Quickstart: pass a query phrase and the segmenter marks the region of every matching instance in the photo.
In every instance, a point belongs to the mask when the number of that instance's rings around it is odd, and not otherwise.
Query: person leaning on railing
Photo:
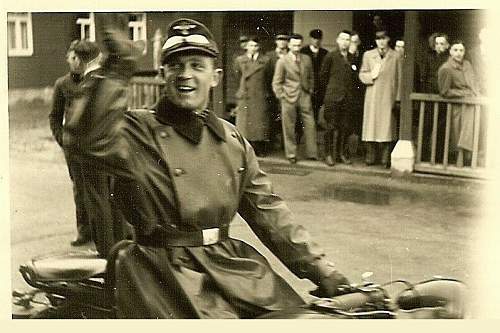
[[[479,92],[478,84],[471,63],[464,59],[465,51],[465,45],[462,41],[458,40],[451,43],[449,59],[439,68],[438,75],[438,85],[440,95],[446,98],[458,98],[478,96]],[[451,126],[450,139],[450,149],[454,154],[463,153],[464,160],[464,164],[469,164],[472,156],[474,135],[474,109],[473,105],[452,104]],[[457,166],[462,167],[461,163],[459,159]]]

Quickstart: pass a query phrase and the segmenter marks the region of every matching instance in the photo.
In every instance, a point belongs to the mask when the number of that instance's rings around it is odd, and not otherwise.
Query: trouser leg
[[[290,103],[284,99],[282,99],[281,110],[282,114],[281,116],[282,124],[282,128],[284,143],[284,147],[286,158],[296,158],[296,147],[295,126],[297,118],[297,108],[295,103]]]
[[[311,98],[310,94],[302,92],[299,98],[301,118],[303,123],[305,143],[306,147],[306,154],[308,158],[317,158],[318,156],[317,150],[316,129],[312,107],[311,102]]]
[[[75,206],[75,210],[77,229],[77,234],[83,237],[90,239],[91,235],[91,231],[88,214],[85,205],[86,196],[85,191],[85,185],[83,177],[81,164],[74,160],[69,154],[65,154],[66,159],[69,173],[70,177],[72,181],[73,193]]]
[[[366,156],[365,160],[366,164],[371,165],[375,163],[375,142],[372,142],[368,141],[365,143],[366,149]]]

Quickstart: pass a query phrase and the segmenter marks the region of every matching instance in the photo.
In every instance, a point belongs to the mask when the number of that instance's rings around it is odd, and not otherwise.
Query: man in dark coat
[[[89,126],[76,121],[66,128],[68,149],[76,150],[81,158],[116,176],[115,196],[121,203],[122,211],[136,229],[137,242],[119,251],[116,267],[116,299],[118,316],[128,318],[247,318],[305,303],[288,284],[272,270],[266,259],[249,244],[229,237],[230,224],[237,212],[245,219],[258,237],[298,276],[308,278],[319,285],[319,295],[336,295],[339,286],[348,282],[325,257],[323,250],[313,242],[305,229],[294,223],[291,213],[282,199],[273,192],[269,178],[260,170],[252,147],[233,125],[219,118],[207,108],[211,89],[217,85],[221,77],[221,70],[214,67],[218,49],[212,35],[204,25],[191,19],[179,19],[170,24],[162,51],[166,89],[165,95],[153,110],[124,111],[127,105],[127,82],[131,73],[114,69],[105,63],[102,75],[94,78],[94,83],[86,87],[86,94],[79,102],[75,119],[91,119]],[[104,40],[111,58],[119,62],[130,59],[126,26],[109,25],[105,27]],[[87,133],[82,135],[82,125]]]
[[[333,166],[338,158],[345,164],[351,164],[345,145],[347,137],[352,133],[351,124],[351,109],[353,92],[355,88],[352,80],[353,70],[351,60],[351,56],[348,51],[351,35],[350,31],[344,30],[338,34],[336,41],[337,48],[328,54],[324,59],[320,74],[320,100],[324,105],[324,117],[327,123],[327,129],[325,133],[325,161],[329,166]]]
[[[420,85],[422,92],[432,94],[439,94],[438,81],[438,70],[449,59],[449,43],[447,34],[437,32],[433,35],[433,45],[434,49],[425,54],[422,65],[420,67]],[[422,145],[422,160],[426,161],[430,161],[431,155],[431,144],[433,121],[433,108],[431,103],[427,103],[424,115],[424,123]],[[446,119],[446,105],[442,104],[439,106],[436,147],[436,157],[437,161],[443,160]],[[418,118],[414,117],[415,124],[418,124]],[[416,112],[415,116],[419,115]]]
[[[282,149],[283,145],[282,138],[281,109],[281,103],[274,95],[272,87],[272,82],[277,61],[288,53],[288,48],[289,36],[285,33],[278,33],[275,37],[276,49],[269,51],[265,54],[268,60],[265,72],[266,74],[266,85],[267,89],[270,93],[269,101],[269,105],[271,117],[271,145],[273,149]]]
[[[75,40],[70,45],[66,54],[66,61],[68,62],[70,70],[67,74],[57,79],[54,86],[54,90],[51,113],[49,115],[50,128],[57,143],[60,147],[63,147],[63,129],[65,121],[74,98],[78,95],[80,83],[87,63],[99,55],[99,49],[95,44],[87,41]],[[76,246],[82,245],[91,241],[91,229],[87,212],[85,208],[85,186],[82,176],[82,166],[73,157],[70,153],[65,150],[64,151],[70,177],[73,183],[73,192],[76,211],[77,235],[73,241],[71,241],[71,245]]]
[[[321,67],[324,57],[328,54],[328,50],[321,47],[322,42],[323,34],[322,30],[318,29],[314,29],[309,32],[310,40],[310,44],[305,46],[301,48],[300,52],[307,55],[311,58],[313,65],[314,79],[315,77],[314,85],[314,89],[313,93],[311,97],[314,114],[314,118],[317,125],[318,122],[318,116],[320,105],[318,97],[319,85],[319,75]]]

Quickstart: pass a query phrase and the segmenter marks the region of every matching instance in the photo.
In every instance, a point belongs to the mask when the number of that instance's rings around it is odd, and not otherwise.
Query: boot
[[[349,153],[347,147],[345,136],[342,131],[341,133],[340,131],[339,138],[339,147],[340,153],[339,155],[341,162],[347,165],[349,165],[352,163],[349,157]]]
[[[375,143],[373,142],[366,142],[365,147],[366,145],[366,154],[365,161],[366,165],[373,165],[375,162]]]
[[[324,140],[325,160],[326,164],[329,166],[333,166],[335,165],[335,161],[334,156],[332,151],[334,146],[333,143],[333,134],[331,130],[327,130],[325,133]]]

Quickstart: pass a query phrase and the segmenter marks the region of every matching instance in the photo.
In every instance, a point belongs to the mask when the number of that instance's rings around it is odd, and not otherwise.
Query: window
[[[134,13],[129,15],[129,21],[128,25],[129,29],[129,38],[134,41],[138,41],[141,40],[145,42],[145,45],[147,45],[147,40],[146,17],[146,13]],[[144,55],[146,52],[146,48],[144,48]]]
[[[33,43],[32,26],[31,13],[7,13],[8,46],[8,56],[33,56]]]
[[[80,27],[80,39],[83,40],[88,40],[94,42],[95,42],[96,38],[95,37],[95,26],[94,13],[86,13],[88,14],[84,14],[76,20],[76,24],[81,26]]]

